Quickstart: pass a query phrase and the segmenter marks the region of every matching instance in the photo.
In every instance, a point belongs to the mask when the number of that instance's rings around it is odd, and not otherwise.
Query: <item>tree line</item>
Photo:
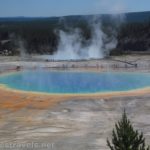
[[[29,54],[33,53],[44,54],[50,54],[54,53],[57,47],[59,40],[58,30],[62,30],[66,31],[75,28],[79,28],[84,39],[87,40],[91,38],[91,31],[86,19],[72,20],[71,19],[66,21],[54,19],[55,20],[47,19],[38,19],[40,20],[23,21],[17,22],[13,21],[4,22],[0,22],[0,52],[7,49],[8,50],[12,51],[11,55],[15,54],[14,55],[19,53],[19,48],[20,46],[18,41],[23,41],[25,49],[26,49]],[[105,33],[109,35],[109,31],[110,27],[114,29],[117,33],[116,37],[118,41],[118,43],[115,49],[113,49],[111,54],[117,55],[125,52],[134,51],[145,51],[149,50],[150,46],[150,23],[148,22],[136,23],[124,23],[120,26],[117,28],[112,24],[114,23],[102,22],[102,28]]]

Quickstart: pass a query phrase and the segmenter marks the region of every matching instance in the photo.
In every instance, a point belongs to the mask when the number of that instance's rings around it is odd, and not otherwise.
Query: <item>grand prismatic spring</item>
[[[144,88],[146,88],[150,86],[150,74],[148,73],[140,73],[112,72],[82,72],[60,71],[38,70],[34,70],[36,71],[24,71],[0,76],[0,84],[7,86],[9,88],[19,90],[37,92],[42,92],[52,94],[88,94],[97,93],[116,92],[120,92],[134,90]]]

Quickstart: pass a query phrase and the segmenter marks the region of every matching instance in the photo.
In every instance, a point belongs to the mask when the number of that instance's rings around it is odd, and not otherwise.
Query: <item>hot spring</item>
[[[126,91],[144,88],[146,87],[150,87],[150,74],[148,73],[120,73],[108,72],[82,72],[60,71],[38,70],[34,71],[26,71],[18,72],[0,76],[0,84],[7,86],[8,88],[25,91],[40,92],[48,93],[53,94],[79,94],[98,93],[109,92]]]

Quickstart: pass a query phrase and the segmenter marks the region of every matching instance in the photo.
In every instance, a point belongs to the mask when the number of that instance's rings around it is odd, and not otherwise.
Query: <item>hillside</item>
[[[0,54],[4,54],[6,50],[8,50],[7,55],[15,55],[19,53],[20,49],[24,48],[29,53],[51,54],[55,52],[58,44],[59,40],[58,30],[63,30],[67,32],[71,29],[79,28],[83,32],[81,32],[83,39],[82,43],[86,43],[91,37],[92,32],[89,26],[89,22],[93,17],[93,15],[80,16],[76,16],[54,17],[45,17],[47,18],[40,17],[34,18],[36,17],[28,17],[0,18]],[[110,28],[113,32],[117,33],[116,38],[118,42],[116,49],[113,49],[112,54],[121,54],[125,52],[134,51],[146,51],[150,49],[150,10],[149,12],[145,12],[125,13],[125,21],[120,26],[116,28],[116,24],[114,24],[114,20],[112,19],[111,15],[107,14],[100,15],[96,15],[98,19],[101,19],[102,27],[103,32],[109,36],[112,34]]]
[[[53,21],[60,21],[58,20],[62,18],[63,17],[0,17],[0,22],[18,22],[35,21],[42,21],[46,20]],[[126,17],[126,21],[131,23],[136,22],[145,22],[150,21],[150,11],[147,11],[143,12],[134,12],[122,14]],[[63,18],[67,19],[69,21],[78,21],[90,18],[96,15],[79,15],[75,16],[64,16]],[[111,15],[109,14],[102,14],[98,15],[95,16],[101,16],[102,20],[110,20]]]

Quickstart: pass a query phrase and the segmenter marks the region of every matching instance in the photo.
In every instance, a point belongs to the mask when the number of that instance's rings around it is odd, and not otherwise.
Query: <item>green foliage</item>
[[[112,49],[110,52],[110,56],[120,56],[125,54],[126,53],[122,50],[115,48],[116,49]]]
[[[107,143],[110,149],[113,150],[150,150],[150,147],[146,147],[145,144],[145,140],[142,133],[140,133],[136,130],[134,130],[132,125],[130,121],[127,117],[125,110],[122,116],[122,119],[115,125],[115,129],[113,129],[112,134],[112,139],[111,143],[107,138]]]
[[[20,48],[19,42],[20,40],[24,42],[24,49],[25,47],[27,53],[51,54],[55,52],[57,48],[59,40],[59,32],[57,31],[62,30],[68,32],[72,30],[73,29],[77,28],[81,30],[81,35],[83,38],[82,44],[88,44],[86,43],[91,37],[91,28],[88,24],[86,19],[78,17],[80,18],[75,18],[75,20],[71,17],[67,17],[64,19],[59,19],[61,18],[53,19],[48,19],[48,18],[36,20],[22,21],[16,21],[0,22],[0,42],[4,40],[10,40],[13,42],[15,39],[17,47]],[[14,50],[15,52],[16,48],[7,46],[6,49]],[[0,51],[3,50],[2,46],[1,48],[0,46]],[[9,35],[14,35],[12,40],[11,36]]]
[[[59,40],[59,35],[57,31],[60,30],[68,31],[77,28],[81,29],[81,36],[83,37],[82,44],[87,45],[89,40],[91,39],[91,35],[92,31],[89,22],[91,17],[86,16],[88,17],[76,16],[75,19],[72,15],[71,17],[55,18],[31,19],[14,21],[0,21],[0,42],[4,40],[10,40],[12,43],[12,45],[5,45],[6,49],[13,51],[13,54],[17,54],[18,52],[19,45],[17,41],[19,41],[18,39],[25,41],[25,48],[28,53],[51,54],[55,52],[57,48]],[[117,47],[111,51],[111,55],[121,55],[127,53],[131,51],[147,51],[150,47],[150,22],[130,22],[126,22],[118,26],[118,22],[116,22],[109,17],[103,16],[101,19],[101,28],[103,31],[110,39],[115,36],[118,42]],[[5,49],[0,45],[0,51],[2,51]],[[109,42],[109,40],[103,42]]]
[[[149,41],[150,33],[150,24],[149,22],[145,23],[146,22],[142,23],[127,23],[123,25],[118,33],[118,48],[123,50],[126,51],[147,51],[149,49],[150,45],[150,39]]]

